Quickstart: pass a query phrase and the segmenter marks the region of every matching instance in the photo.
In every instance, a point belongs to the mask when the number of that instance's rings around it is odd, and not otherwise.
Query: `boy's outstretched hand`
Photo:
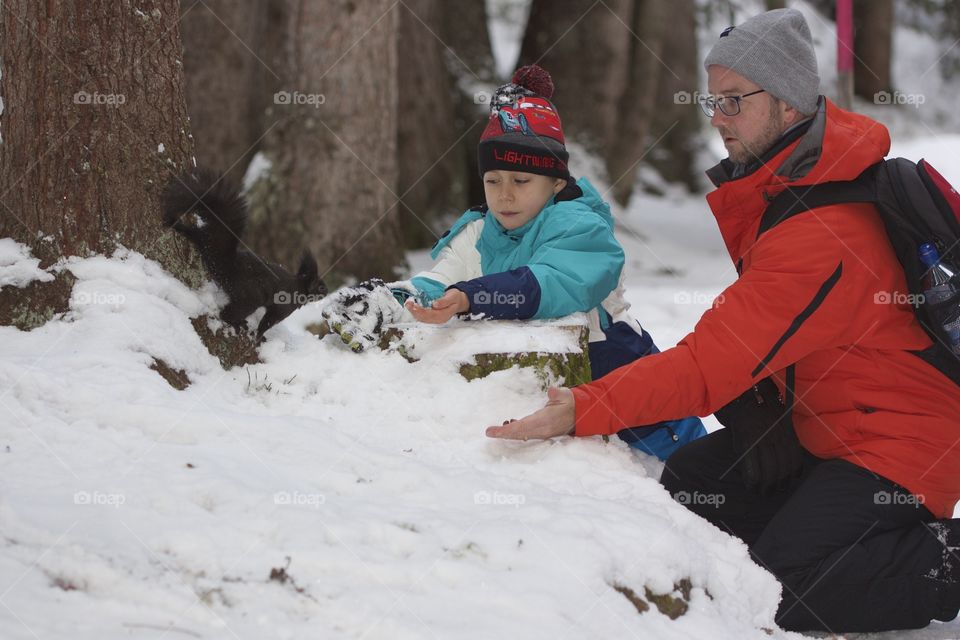
[[[548,389],[548,402],[543,408],[520,420],[509,421],[502,426],[487,427],[486,433],[487,437],[524,440],[535,439],[548,439],[564,435],[572,435],[574,431],[575,419],[575,403],[572,391],[565,388],[553,388]]]
[[[423,307],[409,298],[406,303],[406,307],[417,321],[432,324],[442,324],[446,322],[456,314],[467,312],[470,308],[468,299],[465,293],[457,289],[449,289],[444,295],[433,302],[430,308]]]

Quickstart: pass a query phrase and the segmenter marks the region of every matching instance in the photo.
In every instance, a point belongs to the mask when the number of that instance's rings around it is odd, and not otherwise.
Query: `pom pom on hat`
[[[541,67],[535,64],[531,64],[517,69],[512,78],[512,83],[528,90],[535,94],[548,99],[552,98],[554,91],[554,84],[551,75]]]

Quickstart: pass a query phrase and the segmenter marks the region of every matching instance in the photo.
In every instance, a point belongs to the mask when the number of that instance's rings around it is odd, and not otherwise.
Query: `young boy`
[[[433,268],[407,281],[388,284],[375,279],[341,291],[332,296],[323,313],[331,327],[357,352],[374,343],[383,326],[412,316],[419,321],[442,324],[461,312],[497,319],[550,319],[581,311],[589,314],[589,355],[594,379],[638,358],[658,351],[648,333],[629,315],[621,284],[625,253],[614,236],[614,222],[608,206],[587,179],[572,180],[567,168],[568,157],[559,117],[550,100],[554,85],[548,73],[534,65],[518,69],[512,82],[498,88],[491,101],[491,114],[479,145],[479,162],[487,204],[467,211],[435,245],[431,255],[437,262]],[[700,419],[692,417],[621,431],[620,437],[635,447],[664,459],[682,444],[706,434]]]

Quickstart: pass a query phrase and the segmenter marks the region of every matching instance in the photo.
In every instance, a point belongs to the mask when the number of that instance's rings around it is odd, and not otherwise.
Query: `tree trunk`
[[[855,29],[854,48],[856,55],[854,70],[854,88],[855,94],[873,102],[877,93],[884,92],[892,92],[891,65],[893,10],[892,0],[854,0],[854,19]],[[883,96],[876,98],[882,105]]]
[[[173,266],[160,245],[158,194],[169,178],[186,168],[193,153],[184,101],[176,0],[155,0],[137,3],[96,0],[84,2],[9,0],[4,2],[2,50],[3,142],[0,146],[0,186],[4,209],[0,233],[35,247],[46,263],[63,256],[109,253],[119,244],[158,257],[168,268]],[[38,244],[37,237],[41,234],[50,240]]]
[[[403,257],[398,228],[397,109],[397,56],[398,6],[386,0],[372,0],[362,3],[343,0],[322,3],[285,0],[277,4],[276,20],[280,28],[267,38],[281,42],[275,62],[265,61],[282,80],[268,112],[262,151],[271,168],[249,191],[252,207],[250,238],[256,251],[288,265],[293,264],[305,243],[316,253],[323,277],[334,284],[340,276],[390,276]],[[418,120],[425,129],[435,126],[431,111],[436,105],[422,105],[421,112],[404,115]]]
[[[457,87],[444,55],[456,55],[447,50],[440,38],[443,25],[444,4],[439,0],[406,0],[399,8],[398,71],[398,190],[402,200],[400,208],[400,224],[405,247],[423,247],[432,245],[439,235],[435,222],[441,215],[463,208],[466,171],[462,155],[456,153],[459,136],[455,109]]]
[[[186,5],[180,22],[183,40],[187,107],[199,165],[224,172],[234,182],[240,181],[256,149],[258,140],[263,131],[263,114],[272,98],[272,86],[277,80],[263,62],[262,42],[269,9],[266,0],[248,0],[238,3],[233,0],[206,0],[201,3]]]
[[[764,0],[765,7],[767,11],[778,9],[782,9],[786,7],[786,0]]]
[[[701,175],[695,171],[697,154],[701,151],[702,142],[699,134],[704,123],[702,112],[693,100],[694,94],[699,85],[699,71],[702,60],[698,50],[695,0],[674,0],[672,5],[671,36],[665,40],[662,57],[669,65],[671,71],[664,70],[660,73],[650,138],[661,141],[649,153],[650,162],[668,182],[679,182],[685,184],[692,192],[700,187]]]
[[[442,1],[443,23],[442,39],[452,47],[452,52],[445,52],[448,67],[452,69],[454,83],[457,89],[455,93],[455,119],[457,131],[463,134],[455,150],[447,156],[455,163],[463,187],[457,190],[458,210],[480,204],[486,200],[482,184],[479,178],[477,147],[489,114],[489,105],[486,98],[490,91],[498,82],[492,50],[485,2],[474,2],[458,3]]]
[[[554,79],[555,89],[553,100],[561,116],[565,134],[592,152],[601,153],[610,139],[616,137],[618,104],[628,73],[627,68],[632,38],[629,28],[635,0],[612,0],[602,4],[587,0],[533,0],[528,23],[521,49],[519,66],[536,62],[550,72]]]
[[[476,81],[490,83],[496,82],[496,75],[488,25],[488,16],[485,2],[475,1],[458,3],[438,0],[442,15],[441,29],[436,31],[447,45],[452,49],[451,53],[455,58],[453,66],[455,77],[464,78],[469,82]]]
[[[937,17],[940,23],[938,34],[941,39],[949,43],[957,42],[960,38],[960,3],[944,0]],[[939,62],[941,76],[948,82],[960,73],[960,52],[956,46],[951,46],[944,53]]]
[[[2,5],[0,55],[2,61],[0,143],[0,237],[10,237],[29,246],[44,267],[66,256],[110,255],[120,244],[155,260],[187,284],[197,286],[206,276],[188,245],[160,227],[160,195],[168,180],[192,165],[192,145],[185,103],[177,0],[87,0],[81,3],[63,1],[7,0]],[[54,312],[66,309],[73,280],[63,272],[53,283],[35,283],[22,289],[7,286],[0,293],[0,321],[29,329],[46,321]],[[249,358],[249,340],[238,348]],[[227,339],[209,338],[223,346]]]
[[[656,99],[656,91],[660,75],[665,73],[676,75],[663,61],[664,45],[669,24],[670,10],[667,0],[637,0],[634,8],[631,26],[637,37],[630,39],[630,50],[627,81],[618,105],[617,126],[607,145],[606,163],[614,198],[622,205],[626,204],[632,193],[637,167],[647,152],[648,144],[656,144],[656,140],[648,140]]]

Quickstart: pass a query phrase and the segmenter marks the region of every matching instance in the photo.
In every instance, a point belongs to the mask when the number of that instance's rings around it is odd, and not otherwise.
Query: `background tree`
[[[438,0],[404,0],[399,10],[398,69],[398,190],[400,197],[400,226],[405,247],[430,246],[443,231],[436,228],[438,219],[444,214],[463,210],[468,179],[468,164],[461,147],[463,138],[473,130],[475,118],[462,118],[460,78],[468,86],[482,80],[478,74],[492,71],[492,56],[488,45],[485,52],[476,33],[462,41],[468,44],[458,54],[445,43],[460,43],[458,25],[468,22],[461,14],[464,9],[474,14],[469,23],[485,25],[479,35],[486,35],[486,17],[483,3],[469,3],[464,6]],[[460,54],[471,60],[472,65],[461,58]]]
[[[667,0],[636,0],[632,14],[629,58],[625,88],[619,99],[617,127],[614,137],[607,144],[607,168],[614,198],[622,205],[626,204],[631,196],[638,166],[651,144],[656,145],[660,141],[648,139],[655,111],[659,79],[663,73],[673,75],[680,84],[684,82],[663,59],[665,43],[667,38],[670,9]]]
[[[893,88],[891,76],[893,13],[893,0],[854,0],[854,51],[856,55],[854,65],[854,94],[873,102],[876,92],[891,92]]]
[[[409,0],[396,4],[395,15],[383,16],[388,4],[355,16],[351,5],[327,5],[325,17],[330,22],[333,10],[347,11],[362,30],[378,21],[395,27],[395,80],[378,68],[381,84],[395,88],[396,154],[395,181],[381,181],[399,205],[385,223],[399,229],[400,248],[429,247],[442,230],[441,217],[461,212],[470,202],[483,200],[476,188],[476,147],[487,107],[474,101],[474,94],[494,83],[493,61],[484,3],[455,4],[438,0]],[[293,93],[288,78],[309,78],[302,54],[311,50],[314,61],[321,54],[334,62],[354,44],[376,56],[385,44],[383,28],[372,34],[343,37],[342,50],[304,22],[299,4],[256,0],[237,6],[228,0],[212,0],[183,14],[189,110],[201,164],[228,171],[237,182],[256,153],[272,163],[282,148],[280,136],[303,143],[296,160],[320,171],[330,159],[322,154],[331,142],[309,145],[300,134],[315,137],[318,116],[337,136],[333,103],[327,101],[317,110],[296,110],[273,104],[275,92]],[[367,215],[380,216],[383,210],[369,214],[356,208],[377,203],[367,200],[353,203],[352,216],[326,215],[320,201],[306,214],[281,209],[289,205],[281,191],[281,176],[266,174],[250,193],[257,217],[257,248],[286,261],[294,259],[305,238],[322,255],[326,239],[310,236],[320,224],[335,237],[349,237],[357,220]],[[368,77],[381,60],[343,55],[340,77],[321,79],[344,97],[342,116],[356,112],[370,124],[374,112],[363,113],[347,96],[355,91],[354,83],[343,80],[355,72]],[[341,259],[333,270],[341,276],[360,276],[402,256],[391,247],[376,266],[365,259]],[[319,134],[332,137],[321,125]],[[364,251],[369,243],[350,251]]]
[[[671,32],[663,45],[662,58],[670,69],[661,71],[655,97],[655,105],[649,137],[657,142],[646,157],[650,164],[657,169],[666,181],[681,183],[693,192],[702,187],[703,175],[697,171],[697,155],[703,151],[703,144],[698,135],[704,124],[703,114],[692,99],[700,84],[698,80],[703,59],[697,47],[697,9],[695,0],[675,0],[671,4],[670,18]]]
[[[225,172],[233,182],[239,182],[257,149],[257,142],[264,130],[264,113],[272,100],[272,89],[278,80],[262,59],[265,54],[264,41],[274,20],[270,14],[276,4],[262,0],[247,0],[241,3],[230,0],[205,0],[197,3],[184,3],[181,20],[187,107],[195,142],[198,165]]]
[[[617,0],[600,4],[584,0],[533,0],[519,64],[539,63],[553,74],[556,87],[554,98],[569,136],[603,158],[614,198],[622,204],[628,201],[634,187],[637,169],[652,144],[666,165],[690,156],[691,138],[696,132],[690,104],[674,104],[674,95],[679,89],[692,94],[697,86],[697,68],[689,61],[697,59],[695,31],[695,8],[692,2],[669,3],[664,0]],[[677,128],[673,135],[663,136],[670,128]],[[670,38],[669,48],[674,57],[665,55]],[[679,128],[678,118],[688,126]]]
[[[274,55],[263,59],[280,81],[266,114],[266,130],[259,148],[270,167],[249,193],[252,206],[250,239],[255,250],[288,265],[295,263],[304,244],[313,250],[326,277],[336,283],[338,273],[362,277],[389,275],[404,258],[398,225],[398,163],[396,154],[398,87],[397,61],[398,5],[387,0],[372,0],[362,3],[317,3],[288,0],[275,2],[276,12],[265,39]]]
[[[548,70],[554,78],[555,92],[552,100],[557,105],[566,131],[590,152],[603,153],[609,140],[614,139],[618,121],[618,102],[626,83],[631,36],[628,32],[635,0],[614,0],[603,4],[585,0],[533,0],[517,66],[536,63]]]
[[[458,214],[468,207],[483,203],[485,196],[479,177],[477,147],[489,113],[489,104],[484,99],[502,79],[496,77],[493,53],[488,25],[488,14],[485,2],[456,3],[439,0],[442,7],[442,36],[445,46],[443,56],[452,75],[455,88],[455,120],[457,132],[462,135],[455,150],[447,157],[464,171],[455,185],[453,195],[453,213]]]

